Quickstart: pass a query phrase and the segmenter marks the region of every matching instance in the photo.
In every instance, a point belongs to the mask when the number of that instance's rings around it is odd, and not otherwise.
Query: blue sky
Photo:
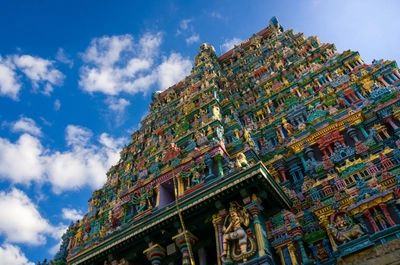
[[[398,35],[400,2],[393,0],[353,0],[235,1],[90,1],[8,1],[2,0],[0,7],[0,168],[0,265],[31,265],[53,256],[57,250],[60,236],[68,224],[86,212],[88,200],[93,190],[102,186],[107,169],[119,159],[119,150],[128,143],[130,134],[139,127],[139,122],[147,113],[151,92],[164,89],[180,80],[189,73],[200,43],[211,42],[219,54],[266,27],[270,18],[276,15],[284,28],[319,36],[321,42],[335,43],[339,52],[349,49],[357,50],[368,64],[374,59],[400,60]]]

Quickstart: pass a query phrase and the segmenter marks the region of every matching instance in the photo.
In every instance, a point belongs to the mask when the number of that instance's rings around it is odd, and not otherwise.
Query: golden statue
[[[236,163],[236,167],[239,169],[241,169],[249,166],[246,156],[242,153],[239,153],[236,158],[237,158]]]
[[[216,105],[214,105],[212,109],[213,115],[216,120],[221,120],[220,108]]]

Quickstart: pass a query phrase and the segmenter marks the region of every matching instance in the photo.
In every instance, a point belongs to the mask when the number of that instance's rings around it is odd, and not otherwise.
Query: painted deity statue
[[[224,225],[222,229],[223,234],[223,251],[221,255],[223,262],[225,258],[230,258],[229,249],[229,242],[233,241],[238,243],[240,248],[241,253],[243,257],[242,258],[243,262],[247,261],[246,255],[247,251],[247,243],[248,237],[246,232],[242,226],[246,227],[249,225],[250,217],[248,211],[240,206],[236,202],[232,202],[229,210],[229,214],[225,218]],[[229,225],[227,226],[225,225],[229,219]]]
[[[346,243],[356,237],[358,238],[362,236],[364,233],[360,224],[355,224],[347,214],[338,214],[334,219],[334,221],[328,225],[328,228],[335,237],[336,240]]]
[[[144,188],[140,189],[142,190],[136,194],[132,196],[132,203],[138,205],[138,209],[137,210],[138,214],[142,213],[146,210],[151,209],[152,207],[150,200],[150,199],[153,195],[153,188],[151,185],[148,189]]]
[[[239,153],[237,156],[236,165],[237,169],[241,169],[245,168],[249,166],[246,156],[242,153]]]
[[[220,120],[222,119],[220,111],[220,108],[216,105],[214,105],[212,109],[212,111],[213,115],[216,120]]]

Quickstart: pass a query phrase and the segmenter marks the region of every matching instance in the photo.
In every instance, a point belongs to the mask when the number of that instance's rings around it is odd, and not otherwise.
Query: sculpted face
[[[237,218],[237,213],[233,211],[229,213],[231,214],[230,215],[232,219],[235,218]]]

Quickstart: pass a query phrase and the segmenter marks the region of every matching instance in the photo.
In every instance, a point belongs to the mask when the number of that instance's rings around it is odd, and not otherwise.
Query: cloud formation
[[[41,92],[49,96],[53,90],[53,86],[62,86],[65,76],[58,70],[54,68],[52,61],[44,59],[39,57],[35,57],[30,55],[24,55],[20,56],[15,54],[13,57],[13,61],[17,68],[24,73],[31,82],[34,89],[36,91],[40,88],[39,84],[43,84],[44,88]]]
[[[29,262],[25,255],[24,254],[19,247],[11,244],[3,244],[0,248],[0,260],[2,264],[13,265],[36,265],[32,262]]]
[[[133,36],[129,35],[107,36],[93,39],[90,45],[82,55],[85,64],[80,69],[80,75],[79,86],[88,93],[101,92],[107,95],[117,95],[123,92],[130,94],[135,94],[141,92],[145,93],[149,91],[153,85],[158,84],[168,85],[164,87],[158,89],[164,89],[174,84],[161,82],[160,79],[165,80],[165,77],[160,75],[159,67],[165,67],[165,62],[172,58],[173,54],[166,58],[164,56],[160,62],[159,49],[162,42],[162,32],[154,34],[147,33],[135,42]],[[188,67],[190,60],[179,55],[180,63],[172,65],[176,68],[170,71],[182,73],[181,78],[190,73],[191,67]],[[170,79],[175,81],[175,78]]]
[[[54,238],[58,238],[60,235],[60,230],[64,230],[65,226],[57,227],[51,225],[48,220],[44,219],[39,212],[37,207],[24,192],[18,189],[14,188],[9,192],[1,191],[0,194],[0,219],[0,235],[4,236],[6,242],[17,243],[22,243],[30,245],[41,245],[46,243],[46,236],[50,235]]]
[[[75,222],[83,218],[83,216],[82,212],[75,209],[63,208],[62,211],[62,215],[63,219],[69,220]]]
[[[186,38],[186,42],[187,44],[191,44],[197,42],[201,41],[200,40],[200,38],[198,34],[193,34],[195,35],[190,36],[192,37]]]
[[[234,47],[234,45],[237,45],[243,42],[243,40],[239,38],[233,37],[235,38],[230,39],[226,39],[224,43],[221,46],[222,52],[224,53],[228,51]]]
[[[26,78],[32,83],[33,91],[36,92],[40,92],[46,95],[50,95],[54,88],[54,86],[62,86],[65,76],[60,71],[55,68],[53,61],[47,60],[42,58],[29,55],[9,55],[4,58],[0,57],[0,95],[9,97],[14,100],[18,101],[20,91],[22,86],[20,79],[19,73],[23,73]]]
[[[40,128],[40,127],[37,126],[35,121],[32,119],[22,116],[21,115],[20,119],[10,124],[7,125],[9,125],[12,132],[19,133],[28,133],[35,136],[42,136],[42,132]]]
[[[104,183],[106,179],[106,173],[109,168],[119,160],[119,151],[127,140],[123,138],[115,139],[104,133],[99,136],[96,143],[92,142],[93,134],[88,128],[72,125],[66,127],[66,134],[65,138],[68,149],[62,152],[49,150],[45,149],[38,138],[26,133],[21,135],[15,143],[5,138],[0,138],[0,174],[0,179],[9,181],[14,184],[18,183],[28,185],[33,182],[40,183],[49,183],[52,187],[53,192],[60,193],[66,190],[75,190],[87,186],[96,189],[101,187]],[[23,166],[20,165],[23,160]]]
[[[60,109],[61,105],[61,103],[59,99],[56,99],[54,102],[54,110],[58,111]]]
[[[72,59],[70,59],[68,55],[65,52],[63,48],[59,48],[56,55],[56,60],[57,60],[62,63],[66,64],[71,68],[72,68],[74,63]]]

